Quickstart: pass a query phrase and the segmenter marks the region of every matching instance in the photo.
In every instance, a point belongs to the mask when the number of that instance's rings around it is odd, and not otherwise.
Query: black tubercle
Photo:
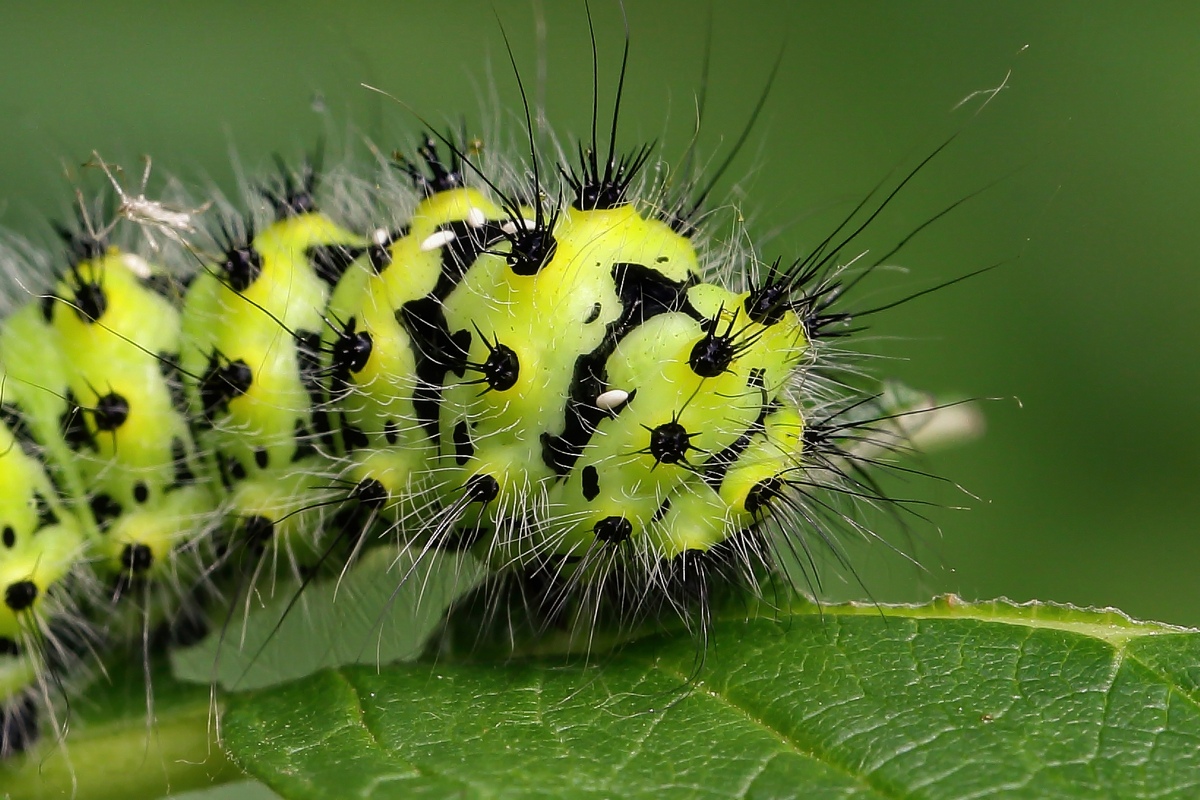
[[[66,246],[69,262],[71,266],[100,257],[108,250],[108,237],[96,235],[89,230],[88,215],[82,208],[77,208],[75,227],[73,228],[56,221],[51,222],[52,227]],[[108,202],[101,211],[105,220],[109,215]]]
[[[12,582],[6,587],[4,595],[4,602],[12,612],[18,613],[31,607],[38,597],[39,591],[36,584],[28,580]]]
[[[782,496],[784,481],[778,477],[772,477],[756,483],[748,493],[744,502],[745,510],[749,513],[756,516],[769,510],[770,502]]]
[[[389,498],[389,493],[381,482],[373,478],[364,478],[351,491],[348,499],[370,509],[377,509],[383,506]]]
[[[357,374],[366,366],[371,354],[373,344],[371,334],[366,331],[357,331],[357,317],[351,317],[333,345],[332,361],[335,377],[343,386],[351,374]]]
[[[417,150],[421,163],[417,163],[407,158],[399,151],[393,153],[391,165],[406,174],[412,180],[413,186],[426,196],[464,186],[461,150],[457,145],[449,145],[450,158],[448,163],[442,160],[436,139],[432,135],[427,133],[423,143]],[[446,137],[449,141],[454,142],[454,135],[451,131]]]
[[[120,556],[121,567],[127,573],[134,576],[141,576],[150,569],[154,562],[153,553],[149,546],[141,543],[129,543],[122,550]]]
[[[739,351],[735,341],[734,327],[736,320],[736,313],[731,317],[723,332],[718,330],[721,313],[719,312],[715,319],[708,320],[703,324],[704,335],[693,347],[689,355],[689,366],[695,374],[702,378],[711,378],[719,376],[727,370]]]
[[[219,265],[225,283],[236,292],[242,293],[255,282],[262,272],[262,256],[252,245],[255,235],[253,219],[247,218],[243,225],[245,232],[239,236],[236,224],[231,220],[222,220],[217,238],[217,242],[224,254]]]
[[[59,524],[59,518],[47,500],[41,493],[35,492],[34,497],[37,512],[39,529],[51,525]]]
[[[102,286],[97,282],[86,279],[76,265],[72,267],[66,278],[69,294],[64,300],[68,303],[76,315],[86,324],[91,324],[100,320],[108,309],[108,297]]]
[[[523,222],[503,235],[510,245],[510,250],[505,255],[506,263],[515,274],[522,276],[532,276],[538,274],[553,258],[557,248],[557,242],[552,232],[557,218],[557,211],[548,220],[538,219],[532,227],[525,226]]]
[[[174,473],[173,488],[191,484],[195,481],[195,476],[191,468],[187,450],[183,439],[179,437],[174,437],[171,443],[171,450]]]
[[[312,401],[311,414],[312,425],[318,436],[324,438],[327,443],[332,444],[326,389],[323,383],[324,374],[322,363],[324,354],[322,350],[321,335],[314,331],[297,330],[295,337],[301,382]],[[302,447],[298,432],[297,437],[297,452],[314,447],[312,442],[305,438]],[[295,425],[302,427],[304,422],[298,418]],[[294,455],[293,461],[302,456]]]
[[[485,505],[493,500],[499,494],[500,486],[496,478],[485,474],[478,474],[469,479],[464,487],[465,496],[472,502],[478,502]]]
[[[114,431],[124,424],[128,417],[130,410],[129,404],[125,397],[115,392],[111,392],[98,399],[92,411],[94,423],[97,430],[106,432]]]
[[[673,464],[685,461],[687,453],[693,447],[690,443],[690,435],[684,426],[674,419],[672,421],[658,425],[650,431],[650,439],[649,452],[655,459],[657,463]]]
[[[305,159],[298,174],[292,171],[278,153],[274,157],[279,174],[277,181],[259,188],[259,192],[273,208],[275,219],[280,220],[294,216],[299,216],[317,211],[315,195],[320,176],[321,164],[323,160],[323,147],[319,144],[312,157]]]
[[[214,351],[210,356],[208,366],[199,384],[199,389],[204,419],[211,423],[218,414],[227,410],[229,401],[246,393],[253,383],[253,375],[249,366],[241,359],[222,365],[220,356]]]
[[[89,501],[89,505],[94,518],[101,532],[106,532],[112,522],[122,514],[123,510],[121,505],[106,493],[101,492],[94,495]]]
[[[362,255],[364,249],[345,245],[330,244],[328,245],[312,245],[305,252],[305,256],[320,279],[330,286],[334,286],[353,262]]]
[[[497,338],[491,341],[476,326],[476,331],[490,354],[484,362],[465,362],[466,368],[482,374],[482,379],[473,383],[486,383],[488,389],[498,391],[507,391],[516,384],[520,373],[520,363],[517,353],[509,347],[501,343]]]
[[[559,475],[567,474],[594,433],[601,420],[619,409],[608,410],[597,407],[595,401],[607,388],[607,360],[626,336],[647,320],[663,313],[681,312],[701,322],[704,318],[687,300],[687,291],[697,281],[693,277],[675,282],[648,266],[620,261],[612,266],[612,273],[621,305],[621,315],[607,326],[604,338],[593,351],[580,355],[576,360],[569,390],[563,434],[557,436],[545,433],[541,437],[543,462]],[[637,387],[618,387],[630,392],[631,399]]]
[[[602,171],[594,148],[585,149],[583,143],[578,144],[579,170],[560,168],[565,179],[576,194],[572,204],[578,211],[607,210],[626,204],[628,188],[646,163],[653,150],[653,144],[644,145],[633,152],[622,155],[619,159],[611,155],[606,159]]]
[[[594,525],[593,532],[598,540],[607,544],[619,544],[629,539],[633,532],[633,526],[624,516],[609,516],[602,519]]]

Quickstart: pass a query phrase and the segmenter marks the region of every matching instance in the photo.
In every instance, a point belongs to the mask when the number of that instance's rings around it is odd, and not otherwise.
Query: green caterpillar
[[[562,183],[548,187],[539,155],[504,179],[486,173],[479,152],[450,136],[426,137],[417,160],[397,159],[369,181],[286,168],[238,215],[184,211],[118,191],[118,219],[97,229],[82,198],[54,291],[25,303],[0,326],[4,423],[0,427],[0,756],[24,750],[37,734],[39,713],[89,658],[130,642],[190,641],[203,632],[206,611],[227,623],[238,600],[282,577],[304,583],[322,573],[338,574],[369,548],[467,551],[517,592],[539,631],[555,626],[578,633],[609,620],[628,626],[666,614],[702,628],[712,598],[722,585],[755,592],[779,569],[780,556],[831,543],[839,516],[823,490],[881,499],[857,445],[889,424],[888,406],[830,376],[820,350],[853,316],[838,305],[844,284],[840,253],[863,229],[849,221],[804,258],[764,265],[755,254],[717,250],[699,224],[707,189],[658,183],[644,175],[649,147],[625,156],[581,145],[579,165],[556,165]],[[323,211],[322,192],[358,191],[357,211],[336,215]],[[167,233],[167,249],[139,234]]]

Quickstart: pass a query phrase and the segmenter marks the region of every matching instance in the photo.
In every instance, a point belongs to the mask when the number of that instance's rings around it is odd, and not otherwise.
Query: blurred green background
[[[870,188],[895,169],[911,167],[954,130],[963,133],[895,202],[862,243],[878,252],[957,198],[1003,179],[928,230],[903,255],[910,274],[881,277],[877,299],[889,299],[1000,260],[1003,268],[878,317],[871,349],[897,358],[877,364],[880,372],[947,395],[1004,398],[984,405],[990,431],[979,443],[928,458],[921,466],[962,483],[978,500],[926,483],[896,490],[972,509],[934,514],[942,533],[925,528],[912,550],[927,570],[921,573],[878,547],[858,554],[867,584],[879,599],[915,599],[932,591],[1117,606],[1136,616],[1200,626],[1197,475],[1200,471],[1199,377],[1194,350],[1200,342],[1200,227],[1193,218],[1200,206],[1200,6],[1190,3],[955,3],[629,2],[625,5],[633,39],[621,142],[661,138],[668,153],[678,153],[690,134],[709,16],[712,20],[712,74],[701,151],[721,154],[744,124],[781,45],[787,48],[766,112],[718,193],[734,191],[766,256],[803,254]],[[0,225],[47,242],[46,216],[61,215],[72,197],[62,166],[82,164],[93,150],[128,166],[148,152],[158,169],[190,184],[232,186],[231,150],[253,170],[276,151],[295,157],[326,131],[355,127],[388,147],[411,145],[417,124],[401,107],[359,88],[360,81],[384,87],[438,123],[466,114],[472,130],[520,135],[515,87],[496,19],[502,19],[529,87],[559,133],[585,132],[589,121],[591,68],[583,2],[306,3],[8,3],[0,14]],[[611,97],[621,44],[621,13],[614,2],[595,0],[605,98]],[[999,85],[1011,71],[1005,90],[977,117],[978,100],[954,112],[955,103],[974,91]],[[538,87],[538,20],[545,30],[545,87]]]

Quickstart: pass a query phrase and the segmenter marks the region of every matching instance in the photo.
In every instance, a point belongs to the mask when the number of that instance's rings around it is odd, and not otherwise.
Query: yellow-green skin
[[[458,189],[431,196],[417,208],[408,235],[391,244],[392,263],[379,275],[362,262],[351,268],[333,294],[331,315],[370,333],[373,347],[365,366],[353,375],[340,403],[350,421],[368,434],[370,446],[353,454],[352,480],[374,477],[389,490],[392,510],[405,535],[449,538],[453,531],[482,526],[486,534],[475,550],[498,565],[529,563],[537,555],[581,556],[613,545],[597,541],[595,526],[607,517],[623,517],[633,528],[622,557],[644,567],[691,550],[705,551],[761,519],[745,509],[746,498],[756,485],[796,467],[804,421],[785,391],[792,372],[806,356],[807,342],[800,320],[788,310],[772,325],[753,324],[742,309],[746,297],[698,280],[700,271],[692,244],[659,221],[644,217],[631,205],[596,211],[564,210],[555,226],[556,253],[535,275],[517,275],[504,260],[509,244],[500,237],[476,258],[442,304],[449,332],[471,332],[467,363],[484,363],[497,341],[515,351],[521,368],[515,384],[503,390],[488,390],[477,371],[447,372],[441,394],[436,443],[418,423],[412,403],[416,357],[410,336],[395,318],[403,303],[428,295],[441,274],[441,263],[429,237],[476,209],[476,219],[505,220],[501,210],[473,189]],[[622,411],[602,418],[570,472],[561,476],[543,460],[543,437],[563,434],[575,360],[598,347],[623,310],[612,268],[621,263],[645,265],[682,288],[693,313],[663,312],[634,327],[608,357],[606,389],[637,393]],[[700,378],[687,363],[690,351],[705,334],[695,312],[724,330],[730,322],[742,347],[724,373]],[[674,420],[691,433],[689,458],[675,464],[659,463],[649,451],[649,429]],[[751,438],[718,484],[710,487],[696,468],[746,434]],[[483,507],[463,501],[463,487],[482,474],[496,479],[500,493]],[[469,457],[456,450],[455,436],[465,423],[474,447]],[[439,505],[456,513],[433,524],[428,500],[431,490]],[[600,491],[584,494],[584,469],[594,468]],[[757,434],[751,431],[768,406],[776,407]],[[383,435],[386,421],[393,422],[392,442]]]
[[[0,638],[6,645],[0,659],[0,702],[16,695],[35,681],[40,667],[40,642],[46,631],[46,610],[51,601],[50,589],[67,577],[85,554],[84,535],[59,501],[57,493],[37,459],[26,453],[7,426],[0,422],[0,485],[5,489],[0,495],[0,580],[1,600],[7,600],[9,588],[32,584],[37,594],[27,606],[15,609],[7,602],[0,602]],[[39,514],[39,501],[51,514]],[[8,652],[14,646],[19,649],[15,655]]]
[[[214,474],[197,452],[185,414],[173,401],[170,383],[181,348],[178,298],[161,296],[148,283],[158,270],[139,257],[114,249],[74,265],[46,303],[31,303],[6,320],[0,332],[0,362],[3,366],[5,407],[18,416],[28,438],[19,443],[7,426],[0,433],[0,533],[11,526],[15,546],[0,546],[0,593],[24,581],[35,584],[37,598],[31,606],[15,612],[7,602],[0,604],[0,636],[28,646],[31,636],[44,636],[56,614],[95,613],[91,624],[112,635],[168,618],[180,594],[196,579],[198,564],[182,569],[176,555],[197,543],[212,524],[217,498]],[[20,656],[0,661],[0,693],[14,694],[35,680],[39,668],[35,649],[23,646]],[[76,572],[86,585],[85,571],[100,580],[94,596],[48,605],[57,584]],[[110,599],[135,582],[157,590],[155,607],[108,606]],[[123,404],[119,417],[105,417],[101,397],[118,396]],[[73,420],[74,436],[64,434],[63,420]],[[38,521],[38,498],[50,521]]]

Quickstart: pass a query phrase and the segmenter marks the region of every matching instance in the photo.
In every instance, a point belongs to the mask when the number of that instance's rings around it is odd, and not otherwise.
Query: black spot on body
[[[305,388],[312,402],[311,418],[314,429],[332,446],[332,440],[330,436],[331,429],[327,411],[327,397],[322,381],[323,372],[322,365],[321,335],[315,332],[301,331],[296,333],[297,353],[301,382]]]
[[[392,262],[393,258],[393,254],[390,243],[371,245],[367,250],[368,259],[373,271],[377,274],[381,274]]]
[[[274,534],[274,523],[269,519],[259,515],[242,518],[239,532],[243,540],[249,547],[260,548],[270,541]]]
[[[122,514],[122,506],[107,493],[102,492],[94,495],[90,500],[89,505],[96,523],[102,532],[106,532],[112,521]]]
[[[383,429],[384,435],[388,444],[395,445],[399,438],[399,427],[395,421],[390,419],[385,422]]]
[[[461,466],[466,464],[473,457],[475,450],[472,442],[468,425],[465,420],[461,420],[454,425],[453,435],[456,463]]]
[[[369,445],[369,439],[362,429],[349,423],[342,424],[342,432],[344,447],[347,452],[365,448]]]
[[[3,531],[0,537],[2,540],[5,547],[10,549],[15,546],[16,540],[16,533],[14,528],[10,525],[6,525],[3,529]]]
[[[254,454],[254,459],[257,467],[261,469],[266,469],[269,463],[269,454],[266,448],[260,447],[255,449]]]
[[[728,471],[749,445],[754,435],[765,432],[765,418],[779,405],[767,402],[765,392],[763,398],[763,405],[757,418],[748,428],[727,447],[713,454],[703,466],[702,478],[706,484],[718,491]],[[761,381],[761,370],[751,370],[751,381],[757,372]]]
[[[440,411],[442,387],[446,373],[450,370],[461,377],[465,372],[471,333],[464,330],[451,334],[440,301],[432,295],[422,299],[405,303],[396,314],[396,319],[412,339],[416,361],[415,373],[418,381],[413,393],[413,402],[419,424],[425,429],[430,440],[437,446],[439,440],[438,416]]]
[[[445,300],[453,288],[461,281],[466,272],[484,250],[503,235],[497,224],[490,222],[479,228],[474,227],[465,221],[455,221],[437,228],[437,232],[450,232],[454,234],[454,238],[440,249],[441,254],[442,270],[439,280],[431,295]]]
[[[144,504],[149,498],[149,489],[147,485],[144,481],[137,481],[134,486],[133,491],[134,500],[139,504]]]
[[[589,502],[595,499],[599,495],[600,491],[598,476],[598,471],[594,465],[587,465],[582,472],[582,491],[585,498]]]
[[[179,355],[171,353],[158,353],[158,359],[159,367],[171,399],[172,407],[184,417],[188,417],[190,409],[182,376],[178,363]]]
[[[229,472],[234,481],[239,481],[244,480],[247,475],[247,471],[244,465],[236,458],[229,458]]]
[[[52,323],[55,304],[58,298],[52,293],[48,293],[40,299],[40,306],[42,317],[47,324]]]
[[[296,418],[293,435],[295,442],[295,448],[292,455],[291,460],[294,463],[317,453],[313,435],[306,429],[302,420]]]

